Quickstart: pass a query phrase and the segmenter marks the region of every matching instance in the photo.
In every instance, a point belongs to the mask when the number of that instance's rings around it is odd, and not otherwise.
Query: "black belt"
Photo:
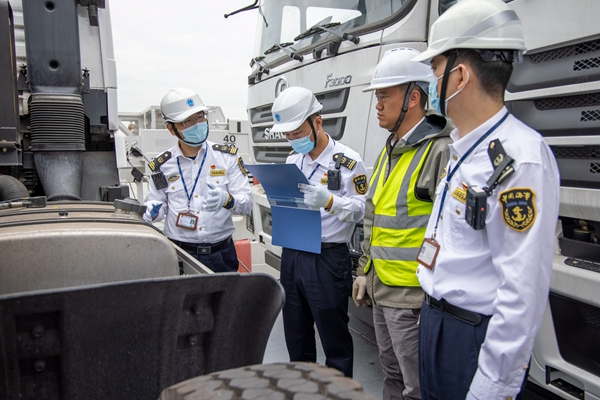
[[[170,239],[173,243],[185,250],[191,251],[197,254],[205,255],[228,247],[228,246],[232,239],[231,236],[223,241],[215,244],[198,244],[183,242],[176,240]]]
[[[481,314],[466,310],[448,303],[447,301],[443,299],[438,301],[438,300],[425,293],[425,302],[432,307],[447,313],[456,318],[462,321],[471,325],[478,325],[481,321],[483,316]]]
[[[321,243],[321,249],[329,249],[338,247],[343,246],[347,246],[347,244],[345,243]]]

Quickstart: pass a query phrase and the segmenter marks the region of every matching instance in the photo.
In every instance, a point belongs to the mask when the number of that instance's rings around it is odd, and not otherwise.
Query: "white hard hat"
[[[271,131],[278,132],[289,132],[296,129],[310,116],[321,110],[324,107],[317,100],[313,93],[308,89],[300,87],[289,87],[278,96],[273,105],[271,111],[275,123]]]
[[[208,109],[201,100],[198,94],[191,90],[186,88],[173,88],[165,95],[161,101],[161,110],[164,120],[168,122],[178,123],[183,121],[190,116],[201,111],[207,111]]]
[[[432,24],[429,37],[429,44],[427,50],[412,59],[415,61],[427,61],[451,49],[465,48],[470,49],[488,49],[526,51],[523,34],[522,24],[515,11],[500,0],[463,0],[450,8]]]
[[[382,59],[378,64],[373,75],[371,83],[363,92],[371,91],[395,86],[412,82],[416,82],[427,94],[429,83],[434,78],[430,67],[419,62],[411,61],[412,58],[417,56],[421,53],[417,50],[409,48],[397,48],[386,51]]]

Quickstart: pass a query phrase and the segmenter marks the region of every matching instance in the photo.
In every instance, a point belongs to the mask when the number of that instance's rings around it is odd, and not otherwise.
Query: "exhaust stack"
[[[31,145],[37,171],[48,200],[81,200],[81,181],[83,173],[83,153],[85,149],[85,125],[84,108],[81,96],[82,76],[77,9],[77,2],[73,0],[57,0],[51,1],[29,0],[23,2],[23,10],[27,58],[28,82],[31,90],[30,105]]]

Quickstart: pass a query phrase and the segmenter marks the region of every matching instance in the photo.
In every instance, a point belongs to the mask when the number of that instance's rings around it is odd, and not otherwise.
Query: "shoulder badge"
[[[239,156],[237,162],[238,160],[238,165],[243,175],[248,175],[248,170],[245,168],[243,160],[241,156]]]
[[[180,177],[179,175],[172,175],[167,178],[167,181],[172,183],[173,182],[174,182],[181,178]]]
[[[290,151],[291,152],[287,155],[292,155],[297,153],[295,152],[297,151],[294,150]]]
[[[358,194],[363,195],[367,193],[368,187],[367,179],[365,174],[362,174],[357,176],[353,179],[355,190]]]
[[[535,198],[535,193],[529,188],[512,188],[512,189],[504,191],[499,194],[498,201],[500,202],[502,215],[505,224],[512,229],[519,232],[523,232],[531,227],[536,219]]]
[[[150,171],[156,172],[160,167],[162,165],[171,158],[171,154],[168,150],[153,159],[152,161],[148,163],[148,167],[152,170]]]
[[[212,148],[213,148],[213,150],[233,155],[236,155],[238,150],[234,145],[226,144],[221,144],[223,145],[218,144],[214,144]]]
[[[353,170],[356,165],[356,160],[354,160],[342,154],[341,156],[342,158],[340,164],[344,166],[350,170]],[[333,160],[337,162],[339,157],[341,153],[337,153],[333,156]]]
[[[446,177],[447,173],[447,169],[445,166],[444,169],[442,173],[439,178],[440,180]]]

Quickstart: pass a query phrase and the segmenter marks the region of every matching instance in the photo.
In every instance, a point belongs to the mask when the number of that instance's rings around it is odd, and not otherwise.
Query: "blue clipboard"
[[[321,215],[320,210],[311,209],[303,203],[303,194],[298,187],[298,183],[310,184],[308,180],[295,164],[266,164],[262,165],[245,165],[246,169],[252,173],[262,185],[264,189],[271,207],[272,219],[272,244],[291,249],[321,254]]]

